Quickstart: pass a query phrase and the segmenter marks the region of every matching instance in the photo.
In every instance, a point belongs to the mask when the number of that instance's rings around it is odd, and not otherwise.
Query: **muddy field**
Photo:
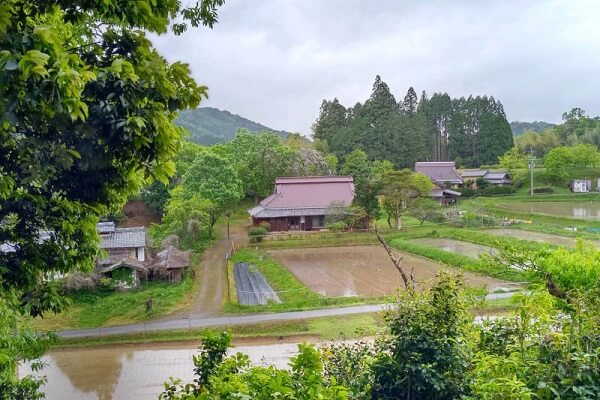
[[[571,247],[575,245],[575,238],[550,234],[545,233],[528,231],[516,229],[497,228],[499,229],[492,229],[486,230],[483,232],[499,236],[511,237],[518,239],[532,241],[542,243],[554,244],[564,246]]]
[[[402,285],[399,274],[385,252],[383,248],[376,246],[355,246],[351,247],[332,247],[296,249],[269,251],[270,255],[281,263],[309,288],[323,295],[332,297],[362,295],[369,296],[376,296],[392,294]],[[425,283],[436,275],[443,266],[429,260],[403,253],[397,253],[403,257],[403,263],[408,273],[413,266],[416,280]],[[514,288],[514,284],[495,279],[468,273],[463,273],[470,286],[479,287],[485,287],[490,292],[503,288],[507,289]]]

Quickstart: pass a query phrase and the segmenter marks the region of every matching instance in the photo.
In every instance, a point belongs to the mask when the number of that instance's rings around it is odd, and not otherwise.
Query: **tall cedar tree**
[[[431,160],[435,161],[456,160],[460,165],[471,166],[496,163],[499,157],[512,147],[512,134],[501,103],[488,96],[462,98],[453,100],[445,93],[435,93],[429,100],[424,92],[419,102],[415,91],[411,86],[401,104],[395,103],[394,97],[385,83],[377,75],[370,98],[363,104],[359,103],[345,111],[344,118],[340,117],[343,107],[336,99],[332,102],[324,101],[319,118],[313,126],[314,138],[327,140],[330,151],[342,160],[357,147],[363,149],[370,160],[379,160],[386,159],[392,161],[397,168],[412,167],[416,161]],[[575,112],[571,119],[578,119]]]

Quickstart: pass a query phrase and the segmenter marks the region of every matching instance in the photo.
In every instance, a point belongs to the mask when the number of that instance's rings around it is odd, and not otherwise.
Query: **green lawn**
[[[73,300],[73,304],[65,311],[59,314],[47,316],[43,319],[37,318],[31,321],[32,326],[41,330],[59,330],[128,324],[147,320],[169,314],[180,309],[186,305],[194,283],[189,277],[179,284],[175,284],[156,282],[150,282],[139,290],[106,292],[98,291],[80,291],[68,296]],[[151,312],[146,312],[146,304],[147,299],[152,299],[153,305]]]
[[[236,302],[234,297],[224,307],[225,312],[230,313],[275,312],[312,309],[359,304],[385,302],[388,297],[326,297],[310,290],[305,286],[290,272],[282,265],[270,257],[265,252],[248,249],[241,249],[232,258],[232,264],[240,262],[246,262],[256,266],[275,291],[279,292],[280,304],[254,305],[256,306],[241,305]]]

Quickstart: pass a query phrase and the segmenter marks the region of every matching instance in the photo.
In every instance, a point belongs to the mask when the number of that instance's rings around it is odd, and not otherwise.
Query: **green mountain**
[[[227,142],[233,138],[238,129],[243,128],[253,132],[257,132],[268,131],[276,133],[283,137],[287,137],[290,132],[276,130],[224,110],[210,107],[204,107],[192,110],[182,111],[174,123],[185,128],[190,132],[189,140],[196,143],[204,145],[210,145]]]
[[[518,121],[514,121],[509,123],[512,131],[513,136],[517,136],[521,134],[526,131],[542,132],[545,129],[549,127],[555,126],[555,124],[550,123],[542,121],[524,122]]]

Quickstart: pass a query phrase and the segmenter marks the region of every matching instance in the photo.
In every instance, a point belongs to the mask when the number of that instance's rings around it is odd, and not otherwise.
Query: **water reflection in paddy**
[[[185,383],[193,380],[193,369],[192,356],[197,353],[197,345],[193,343],[177,343],[175,344],[155,344],[133,345],[57,350],[49,352],[43,359],[48,365],[40,373],[48,378],[44,390],[47,400],[81,399],[88,400],[128,399],[135,400],[156,399],[163,388],[163,383],[171,377],[181,378]],[[262,363],[282,367],[286,366],[289,360],[297,351],[297,344],[281,343],[265,345],[239,346],[233,350],[247,354],[253,363]],[[21,375],[32,373],[26,364],[20,368]]]
[[[567,217],[581,219],[585,219],[600,220],[600,202],[516,202],[511,201],[503,204],[499,207],[509,210],[528,213]]]
[[[415,243],[433,247],[450,252],[456,253],[477,259],[482,254],[492,254],[497,251],[491,247],[452,239],[440,238],[420,238],[412,240]]]

